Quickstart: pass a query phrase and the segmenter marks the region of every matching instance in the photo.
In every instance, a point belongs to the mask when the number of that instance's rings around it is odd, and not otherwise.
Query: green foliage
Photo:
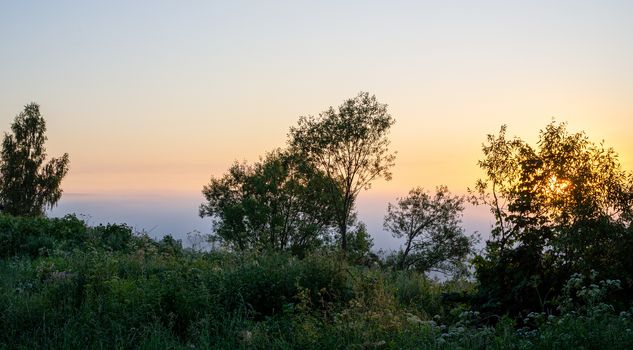
[[[630,176],[620,170],[614,152],[589,142],[583,134],[568,135],[563,125],[550,125],[543,131],[536,150],[519,139],[506,140],[504,127],[498,137],[490,136],[480,164],[487,174],[473,192],[475,202],[488,204],[497,221],[485,255],[473,258],[478,283],[457,275],[450,281],[433,280],[424,274],[429,268],[461,266],[472,244],[458,225],[464,201],[440,187],[434,197],[418,188],[389,208],[384,226],[407,239],[407,251],[393,257],[393,264],[409,267],[403,270],[386,269],[384,262],[370,252],[372,241],[364,225],[356,221],[352,211],[357,190],[332,197],[333,189],[339,191],[364,181],[366,187],[375,176],[386,176],[393,162],[385,135],[393,121],[373,97],[364,94],[317,118],[306,118],[290,133],[294,141],[307,137],[306,130],[338,130],[347,135],[333,148],[343,152],[330,160],[343,160],[349,146],[375,162],[347,180],[317,163],[309,142],[293,145],[292,151],[276,151],[252,166],[236,164],[228,174],[204,187],[208,202],[201,207],[201,214],[214,216],[219,235],[235,249],[206,252],[183,247],[181,242],[168,235],[156,242],[145,234],[135,235],[127,225],[102,225],[90,227],[73,215],[51,220],[37,215],[21,217],[0,213],[0,348],[283,349],[620,349],[633,347],[633,239]],[[338,223],[341,234],[330,242],[327,227]],[[370,127],[360,115],[380,115]],[[332,251],[333,243],[342,245],[344,254]],[[356,121],[339,130],[347,119]]]
[[[348,241],[355,240],[351,260],[367,260],[368,248],[359,246],[367,245],[366,232],[347,232],[355,222],[354,205],[359,192],[370,187],[373,180],[378,177],[391,178],[390,168],[394,165],[395,154],[389,152],[387,134],[394,121],[387,111],[386,105],[378,103],[375,97],[364,92],[354,98],[347,100],[335,111],[332,107],[317,117],[301,117],[297,127],[290,129],[288,150],[277,150],[267,155],[265,159],[253,165],[235,163],[223,177],[213,178],[202,190],[206,200],[199,208],[199,215],[212,217],[217,238],[230,248],[240,251],[266,251],[289,252],[299,257],[332,243],[331,226],[338,226],[339,234],[335,241],[339,242],[343,252],[348,253]]]
[[[630,223],[633,194],[631,187],[631,175],[621,170],[616,153],[611,149],[591,142],[584,133],[569,134],[565,124],[550,123],[540,134],[536,149],[517,138],[507,140],[505,125],[497,136],[491,135],[483,146],[484,158],[478,163],[485,173],[485,179],[479,180],[473,192],[474,203],[488,205],[497,221],[487,245],[487,256],[476,258],[477,277],[480,283],[482,295],[487,300],[485,306],[496,308],[496,312],[509,312],[515,315],[532,311],[552,311],[552,301],[562,290],[562,283],[575,272],[586,274],[595,269],[603,278],[623,278],[631,282],[630,259],[623,258],[633,251],[623,252],[631,240]],[[633,285],[627,282],[627,289],[632,290]]]
[[[324,305],[343,301],[351,296],[342,261],[313,255],[301,260],[285,255],[244,255],[221,253],[196,253],[184,250],[179,242],[168,236],[157,242],[145,236],[132,236],[126,226],[110,225],[90,228],[72,216],[63,219],[19,218],[4,215],[4,226],[15,226],[33,236],[49,237],[52,244],[46,254],[31,254],[31,247],[18,246],[0,261],[0,344],[26,344],[30,347],[66,347],[70,344],[92,348],[115,344],[125,347],[143,346],[146,342],[181,346],[195,337],[212,337],[209,346],[217,346],[227,340],[224,346],[232,348],[239,344],[237,334],[243,330],[243,324],[291,312],[300,292],[304,292],[310,305]],[[78,336],[80,341],[69,339],[68,335]]]
[[[46,254],[32,255],[25,245],[0,258],[0,348],[109,348],[176,349],[206,348],[229,349],[527,349],[573,349],[581,346],[605,349],[630,348],[633,344],[633,311],[608,304],[610,294],[619,292],[616,281],[595,281],[596,276],[575,276],[567,282],[560,317],[536,312],[526,316],[516,324],[514,320],[504,318],[489,326],[485,315],[471,310],[465,302],[447,302],[447,296],[472,291],[472,283],[462,280],[439,283],[413,271],[395,271],[349,265],[337,255],[308,255],[303,260],[286,254],[244,254],[220,251],[204,253],[184,249],[171,236],[156,242],[145,235],[126,235],[129,229],[123,225],[89,227],[72,216],[63,219],[17,218],[4,215],[3,227],[17,226],[36,235],[49,235],[52,245]]]
[[[445,314],[445,306],[442,301],[442,293],[444,292],[442,286],[428,279],[425,275],[412,271],[401,271],[393,274],[392,276],[395,289],[394,293],[397,301],[401,304],[414,310],[423,315],[425,319],[433,319],[433,317]]]
[[[54,206],[61,199],[62,192],[60,185],[63,178],[68,171],[69,155],[65,154],[58,158],[52,158],[48,163],[44,163],[47,155],[44,145],[47,138],[44,134],[46,130],[46,124],[39,111],[39,106],[32,102],[17,116],[11,126],[12,134],[5,133],[2,145],[0,168],[0,202],[3,212],[14,215],[35,216],[43,216],[45,208]]]
[[[347,289],[345,276],[341,266],[336,260],[328,260],[318,256],[311,256],[301,260],[283,255],[265,255],[260,257],[252,257],[242,263],[236,268],[225,275],[224,286],[228,289],[224,291],[224,301],[230,308],[234,308],[238,305],[246,306],[254,317],[271,316],[284,311],[284,307],[295,302],[297,294],[302,290],[307,291],[308,300],[309,304],[314,305],[345,299],[349,293]]]
[[[352,230],[348,232],[348,249],[346,255],[347,260],[355,264],[360,265],[371,266],[379,264],[380,260],[378,256],[370,250],[373,248],[373,239],[367,231],[366,225],[362,222],[357,222]]]
[[[127,249],[129,243],[133,236],[131,228],[126,225],[112,224],[89,227],[74,215],[68,215],[62,218],[26,217],[17,217],[5,214],[0,214],[0,259],[18,255],[28,255],[32,257],[52,255],[56,250],[69,250],[75,248],[81,249],[96,248],[105,249],[113,251]]]
[[[213,217],[217,236],[236,250],[247,250],[289,252],[302,256],[320,246],[327,240],[333,216],[333,207],[330,193],[331,181],[315,168],[298,156],[287,151],[278,150],[267,155],[265,159],[251,166],[237,163],[232,166],[227,174],[220,178],[212,178],[209,184],[202,189],[207,202],[200,206],[200,215]]]
[[[405,248],[397,253],[397,263],[393,266],[401,270],[414,269],[425,274],[432,270],[452,274],[463,274],[465,270],[465,261],[470,253],[474,240],[465,235],[460,225],[464,199],[465,198],[451,195],[446,186],[439,186],[434,196],[420,188],[412,189],[407,197],[398,199],[396,205],[388,204],[387,213],[384,220],[384,228],[389,231],[397,238],[405,238]]]
[[[289,142],[292,150],[301,155],[334,182],[335,186],[330,187],[336,210],[336,220],[339,230],[342,251],[347,251],[348,228],[357,196],[361,190],[370,188],[372,180],[383,176],[388,181],[391,177],[390,168],[394,165],[395,155],[389,151],[388,131],[395,121],[387,111],[387,105],[378,103],[374,96],[362,91],[358,96],[347,100],[336,110],[331,107],[317,116],[300,117],[297,126],[290,129]]]

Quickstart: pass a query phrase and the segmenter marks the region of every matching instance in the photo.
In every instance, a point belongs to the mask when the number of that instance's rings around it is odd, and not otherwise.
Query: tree
[[[630,174],[622,170],[614,150],[592,142],[581,132],[572,134],[567,131],[566,124],[552,122],[541,131],[535,148],[518,138],[506,139],[506,127],[502,126],[498,136],[489,135],[483,147],[484,158],[479,163],[485,175],[471,192],[474,203],[488,205],[496,221],[487,245],[487,256],[476,258],[478,279],[490,298],[511,308],[547,307],[546,296],[555,295],[565,280],[574,272],[588,273],[592,270],[599,271],[606,278],[621,278],[624,270],[618,267],[622,263],[613,258],[618,242],[626,239],[626,227],[630,226],[632,195]]]
[[[301,155],[334,182],[329,191],[336,206],[336,220],[339,232],[342,250],[346,252],[348,243],[348,231],[357,195],[364,189],[369,189],[373,180],[380,177],[391,180],[390,168],[394,165],[395,154],[389,151],[388,131],[395,121],[387,112],[387,105],[378,103],[375,97],[363,91],[357,96],[347,100],[336,110],[332,107],[317,116],[305,116],[300,118],[297,126],[290,129],[289,138],[290,147]]]
[[[332,221],[333,213],[327,190],[331,181],[316,169],[296,155],[286,151],[277,150],[267,155],[265,159],[251,166],[245,164],[235,163],[223,177],[211,179],[210,183],[204,187],[202,192],[208,202],[201,204],[199,213],[201,217],[208,216],[214,218],[214,225],[218,236],[238,250],[262,250],[289,251],[296,255],[300,255],[321,245],[327,237]]]
[[[69,157],[66,153],[59,158],[52,158],[48,163],[44,164],[47,154],[43,143],[48,139],[45,135],[46,125],[44,120],[39,111],[39,105],[31,103],[16,117],[11,127],[12,134],[5,133],[3,141],[0,168],[0,200],[4,212],[18,216],[43,216],[46,207],[52,208],[61,198],[62,192],[60,185],[62,180],[68,171]]]
[[[362,265],[370,267],[380,262],[380,257],[371,250],[374,246],[372,235],[368,231],[365,223],[354,218],[351,225],[349,226],[348,235],[346,258],[349,262],[355,265]],[[334,248],[340,246],[340,237],[339,235],[332,246]]]
[[[384,221],[384,229],[391,232],[395,238],[405,238],[404,249],[398,253],[397,267],[404,270],[412,268],[423,273],[433,270],[446,273],[463,271],[466,259],[475,240],[466,236],[461,226],[461,216],[464,209],[464,198],[459,196],[452,196],[446,186],[439,186],[434,195],[419,187],[411,190],[407,197],[399,198],[395,205],[389,203]]]

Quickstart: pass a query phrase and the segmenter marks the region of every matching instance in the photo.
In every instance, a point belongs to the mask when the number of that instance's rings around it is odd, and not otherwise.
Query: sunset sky
[[[389,136],[398,154],[392,182],[376,181],[371,191],[361,194],[360,214],[377,233],[386,204],[415,186],[430,188],[446,183],[453,192],[462,193],[480,176],[476,163],[486,134],[497,132],[502,124],[509,124],[509,133],[533,142],[542,128],[553,119],[568,122],[570,131],[585,131],[593,141],[603,140],[620,154],[624,169],[633,170],[633,1],[569,1],[341,1],[5,1],[0,4],[0,130],[7,132],[13,119],[29,101],[39,102],[48,127],[48,152],[53,156],[69,152],[71,169],[63,184],[65,196],[55,212],[82,211],[97,220],[123,221],[144,218],[133,225],[147,229],[166,221],[158,230],[182,231],[209,226],[196,217],[202,187],[212,175],[221,175],[236,160],[254,161],[266,152],[285,145],[287,131],[301,115],[316,114],[364,90],[376,95],[397,121]],[[142,203],[127,209],[120,203],[137,203],[134,198],[144,198]]]

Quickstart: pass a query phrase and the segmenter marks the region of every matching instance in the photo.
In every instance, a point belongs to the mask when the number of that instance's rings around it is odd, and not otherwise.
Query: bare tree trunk
[[[403,253],[400,263],[400,270],[404,270],[405,264],[406,259],[410,251],[412,242],[412,239],[408,239],[407,241],[407,245]]]
[[[344,254],[347,252],[348,248],[347,234],[348,228],[348,223],[350,216],[350,212],[352,200],[349,197],[351,196],[347,193],[343,202],[343,214],[339,223],[339,232],[341,236],[341,248]]]
[[[345,253],[347,252],[347,219],[340,224],[340,225],[339,229],[341,237],[341,248],[344,254]]]

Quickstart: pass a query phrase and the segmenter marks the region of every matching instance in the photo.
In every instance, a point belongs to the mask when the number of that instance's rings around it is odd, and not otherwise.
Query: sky
[[[372,189],[359,195],[358,211],[380,246],[396,246],[380,228],[386,205],[418,185],[430,189],[445,183],[454,193],[464,193],[480,175],[477,163],[485,137],[507,123],[509,133],[534,143],[540,130],[553,120],[568,122],[569,131],[585,131],[594,142],[602,140],[618,152],[624,169],[633,171],[633,1],[148,1],[0,1],[0,129],[5,132],[26,103],[37,101],[47,122],[48,153],[53,156],[66,152],[70,155],[70,171],[62,185],[65,195],[51,214],[82,213],[90,223],[124,222],[158,236],[169,232],[179,237],[192,230],[210,232],[210,221],[197,218],[197,208],[203,199],[200,191],[212,176],[221,176],[235,160],[253,162],[272,149],[285,146],[288,130],[303,115],[315,115],[365,90],[377,96],[396,120],[389,136],[392,149],[398,152],[392,181],[376,180]],[[468,208],[463,221],[467,231],[485,231],[491,224],[485,210]]]

